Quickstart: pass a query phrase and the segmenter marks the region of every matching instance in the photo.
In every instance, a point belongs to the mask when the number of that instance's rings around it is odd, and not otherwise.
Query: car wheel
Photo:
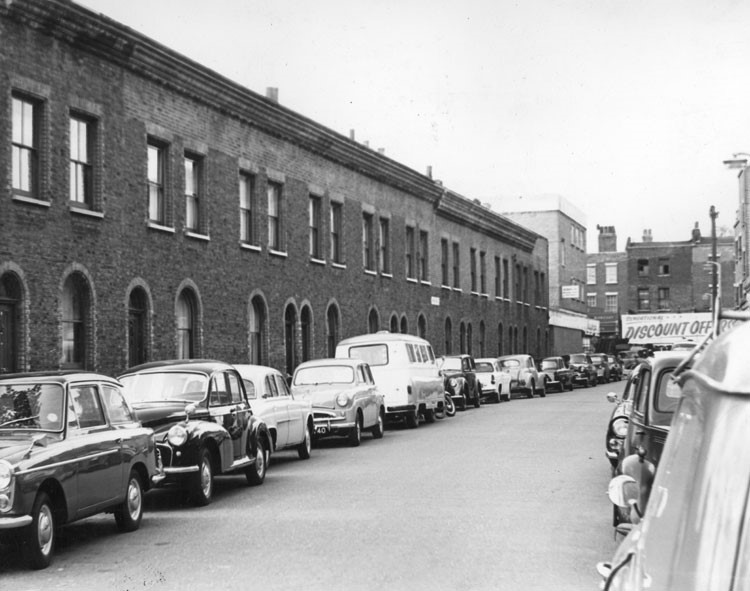
[[[495,400],[498,405],[501,401],[501,391],[502,387],[500,386],[499,386],[495,394]]]
[[[119,508],[115,509],[114,516],[118,529],[123,532],[131,532],[139,529],[143,514],[143,491],[140,476],[136,470],[131,470],[128,480],[126,492],[126,496]]]
[[[418,428],[419,424],[419,410],[415,409],[414,413],[406,416],[406,423],[408,428]]]
[[[22,554],[27,565],[33,569],[42,569],[48,567],[52,560],[56,533],[55,518],[50,497],[44,492],[40,492],[35,500],[32,510],[32,523],[23,531],[22,546]]]
[[[350,446],[355,447],[359,446],[361,442],[362,420],[361,414],[357,413],[354,426],[349,433],[348,438],[348,442]]]
[[[479,408],[481,405],[481,397],[479,389],[476,386],[474,390],[474,395],[473,404],[475,408]]]
[[[211,503],[213,491],[213,470],[210,453],[207,448],[203,448],[199,456],[199,469],[197,473],[193,475],[190,490],[190,495],[193,503],[197,506],[205,506]]]
[[[245,473],[248,484],[254,486],[260,485],[264,482],[267,470],[269,452],[264,437],[259,437],[257,444],[254,464],[247,469]]]
[[[445,398],[445,413],[447,417],[452,417],[456,415],[456,407],[454,402],[452,398],[448,394]]]
[[[430,424],[435,422],[435,413],[434,409],[426,409],[423,414],[426,423]]]
[[[299,444],[297,448],[298,456],[302,459],[308,459],[311,457],[312,443],[312,426],[308,423],[305,427],[304,440]]]
[[[527,397],[529,398],[533,398],[535,391],[535,382],[532,380],[528,389],[527,393]]]
[[[381,409],[378,414],[378,418],[377,421],[376,426],[372,428],[372,432],[373,438],[377,439],[381,439],[384,435],[384,426],[385,422],[384,415],[384,411]],[[435,413],[433,416],[437,416]]]

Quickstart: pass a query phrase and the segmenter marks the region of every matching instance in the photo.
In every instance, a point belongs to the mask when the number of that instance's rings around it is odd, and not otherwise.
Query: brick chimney
[[[610,252],[616,252],[617,248],[616,244],[617,240],[616,232],[614,226],[604,226],[596,225],[599,232],[598,239],[599,253]]]
[[[279,103],[279,91],[277,87],[267,87],[266,90],[266,97],[275,103]]]
[[[653,242],[652,230],[650,229],[644,229],[642,238],[642,242],[647,243]]]
[[[695,223],[694,227],[692,231],[691,238],[694,243],[697,243],[701,241],[701,233],[699,227],[699,222],[695,222]]]

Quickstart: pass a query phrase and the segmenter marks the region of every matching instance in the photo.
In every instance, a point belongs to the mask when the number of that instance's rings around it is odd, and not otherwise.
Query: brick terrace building
[[[624,251],[618,252],[616,244],[617,238],[614,226],[598,226],[598,253],[587,254],[586,301],[589,316],[599,321],[600,335],[595,347],[599,351],[613,351],[620,334],[620,315],[627,311],[628,293],[628,264],[627,255]]]
[[[416,333],[429,339],[439,353],[465,351],[480,355],[527,351],[542,356],[548,349],[547,242],[543,237],[445,188],[441,184],[233,82],[118,23],[65,0],[24,0],[0,3],[0,114],[0,330],[0,371],[80,367],[110,373],[149,359],[209,357],[235,362],[259,362],[291,371],[300,360],[330,355],[339,338],[380,329]]]

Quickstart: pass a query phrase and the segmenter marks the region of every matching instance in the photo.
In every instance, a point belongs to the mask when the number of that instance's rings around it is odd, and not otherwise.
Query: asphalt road
[[[599,588],[594,563],[611,557],[616,546],[611,529],[611,507],[605,493],[610,473],[603,451],[604,432],[611,408],[604,393],[623,386],[625,382],[499,404],[489,404],[413,430],[394,424],[380,441],[365,435],[360,448],[349,448],[343,440],[324,440],[314,448],[311,460],[300,461],[293,451],[276,454],[264,485],[247,488],[244,477],[218,478],[214,503],[201,509],[185,505],[174,491],[156,491],[148,496],[147,511],[140,530],[129,534],[118,534],[112,517],[104,514],[67,527],[52,566],[44,571],[27,571],[13,547],[0,546],[0,590],[64,589],[161,590],[181,589],[426,590],[536,590],[575,591]]]

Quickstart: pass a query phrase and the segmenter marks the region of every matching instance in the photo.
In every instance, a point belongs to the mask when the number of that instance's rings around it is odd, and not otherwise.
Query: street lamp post
[[[716,224],[716,220],[718,213],[714,205],[710,207],[709,213],[711,220],[712,253],[711,258],[713,263],[712,286],[712,308],[713,316],[716,317],[717,309],[718,287],[718,270],[717,249]]]

